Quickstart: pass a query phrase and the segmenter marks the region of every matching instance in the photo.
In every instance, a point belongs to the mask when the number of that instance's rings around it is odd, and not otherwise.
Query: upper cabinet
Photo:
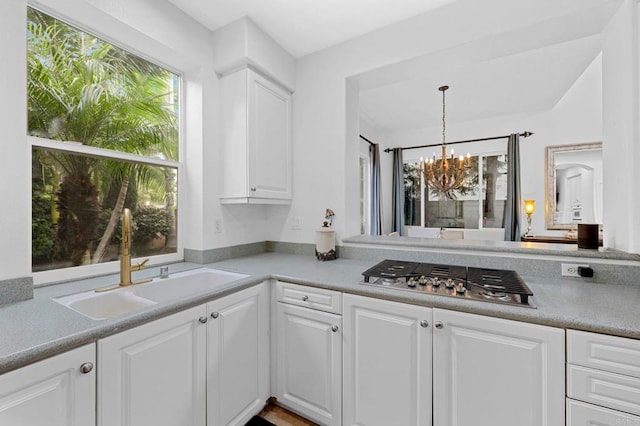
[[[222,77],[220,81],[221,95],[221,133],[223,145],[224,182],[222,203],[233,204],[286,204],[291,202],[292,193],[291,140],[291,93],[248,67]]]

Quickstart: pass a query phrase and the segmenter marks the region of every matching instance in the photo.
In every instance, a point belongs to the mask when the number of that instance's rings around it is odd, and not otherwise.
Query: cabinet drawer
[[[572,330],[567,330],[567,362],[570,363],[640,378],[640,341],[632,339],[603,335],[595,333],[584,332]]]
[[[580,402],[569,399],[567,399],[567,426],[640,426],[640,417],[635,416],[617,411]]]
[[[300,285],[279,281],[277,281],[277,292],[276,297],[278,301],[295,305],[308,307],[314,309],[338,314],[342,314],[342,293],[336,291]]]
[[[567,365],[567,375],[568,379],[567,394],[570,398],[576,399],[619,410],[637,415],[640,415],[640,379],[583,367],[572,365]]]

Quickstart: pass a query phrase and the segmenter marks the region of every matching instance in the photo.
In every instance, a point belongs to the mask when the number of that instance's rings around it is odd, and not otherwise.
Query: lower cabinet
[[[474,426],[478,425],[509,426],[516,424],[520,426],[555,426],[564,424],[565,363],[564,346],[564,330],[555,328],[471,314],[434,309],[434,383],[434,425]]]
[[[254,415],[261,411],[270,395],[269,376],[269,289],[266,283],[250,288],[213,301],[207,304],[209,319],[207,327],[208,364],[207,369],[207,426],[243,425]]]
[[[88,426],[95,425],[96,371],[94,367],[95,359],[95,344],[89,344],[5,374],[0,375],[0,425],[31,426]]]
[[[432,417],[432,335],[431,331],[432,309],[423,307],[347,294],[343,294],[344,342],[344,383],[343,425],[382,426],[396,425],[411,426],[431,425]],[[439,426],[449,424],[435,422]]]
[[[206,328],[207,314],[205,305],[201,305],[103,339],[98,341],[98,426],[173,426],[180,425],[201,426],[205,425],[206,402],[205,398],[206,364]]]
[[[249,418],[261,410],[269,396],[269,319],[268,288],[266,282],[256,286],[123,332],[98,341],[98,426],[199,426],[244,425]]]
[[[280,403],[314,421],[324,425],[340,426],[341,422],[342,346],[342,316],[334,314],[278,302],[276,310],[277,335],[277,348],[275,396]]]

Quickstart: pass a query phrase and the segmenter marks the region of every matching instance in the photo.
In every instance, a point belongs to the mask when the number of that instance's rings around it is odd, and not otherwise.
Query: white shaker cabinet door
[[[5,374],[0,375],[0,425],[14,426],[86,426],[95,425],[95,373],[95,344],[90,344],[47,359]]]
[[[205,426],[206,358],[206,307],[201,305],[111,336],[98,341],[98,426],[174,426],[178,425]]]
[[[475,426],[480,425],[503,426],[556,426],[564,424],[565,387],[564,346],[564,330],[555,328],[464,313],[434,309],[434,424],[452,426]]]
[[[270,395],[269,372],[269,293],[268,281],[255,286],[213,301],[207,304],[207,310],[209,314],[207,344],[208,348],[207,387],[207,426],[243,425],[262,409]]]
[[[432,309],[428,308],[349,294],[343,296],[344,352],[344,383],[343,426],[387,426],[391,425],[418,426],[432,425],[432,338],[431,325]],[[435,422],[439,426],[449,424]]]
[[[342,376],[342,316],[283,303],[277,301],[277,342],[276,395],[278,402],[314,421],[324,425],[341,426]]]

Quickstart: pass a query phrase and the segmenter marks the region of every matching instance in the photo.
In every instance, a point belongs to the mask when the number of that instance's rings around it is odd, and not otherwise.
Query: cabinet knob
[[[212,317],[210,318],[217,319],[219,316],[219,312],[212,312],[210,316]]]
[[[310,298],[309,297],[305,295],[302,297],[302,301],[306,301]]]
[[[441,329],[445,326],[444,325],[442,322],[438,321],[436,323],[435,321],[435,326],[437,329]]]
[[[426,328],[430,325],[429,324],[427,320],[421,320],[420,322],[420,326],[424,328]]]
[[[205,316],[203,316],[198,319],[200,323],[205,324],[207,321],[207,317]]]
[[[255,187],[251,187],[250,189],[253,193],[254,191],[255,193],[256,189]]]
[[[336,325],[333,325],[331,328],[332,332],[337,332],[339,329],[340,328]]]
[[[90,362],[86,362],[81,365],[80,368],[81,373],[86,374],[90,373],[93,369],[94,365]]]

